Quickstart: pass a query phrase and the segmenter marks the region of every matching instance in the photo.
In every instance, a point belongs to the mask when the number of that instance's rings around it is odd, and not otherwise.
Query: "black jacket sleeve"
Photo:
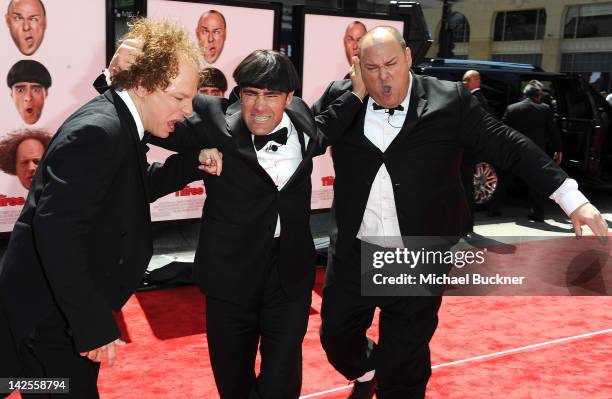
[[[317,128],[317,149],[316,154],[321,154],[325,152],[327,146],[332,145],[349,129],[363,105],[362,101],[350,89],[338,92],[336,89],[332,94],[332,88],[335,82],[331,82],[321,97],[311,108]]]

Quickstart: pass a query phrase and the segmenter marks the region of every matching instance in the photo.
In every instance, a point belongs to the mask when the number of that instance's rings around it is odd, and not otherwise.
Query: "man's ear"
[[[141,85],[137,85],[137,86],[133,88],[133,90],[134,94],[138,96],[139,98],[143,98],[147,96],[150,92],[150,91]]]
[[[294,95],[294,91],[291,91],[287,94],[285,106],[289,106],[292,100]]]

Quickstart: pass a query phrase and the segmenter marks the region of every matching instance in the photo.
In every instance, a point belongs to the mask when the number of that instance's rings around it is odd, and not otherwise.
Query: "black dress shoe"
[[[354,382],[353,388],[350,394],[346,399],[373,399],[377,384],[376,376],[372,380],[364,382],[360,382],[356,380]]]

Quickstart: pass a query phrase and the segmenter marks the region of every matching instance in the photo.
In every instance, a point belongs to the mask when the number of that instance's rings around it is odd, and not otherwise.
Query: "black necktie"
[[[264,136],[254,135],[254,144],[257,151],[261,150],[268,142],[272,141],[281,145],[285,145],[287,141],[288,132],[287,128],[282,128],[277,131],[273,133]]]
[[[397,106],[394,108],[388,108],[381,106],[374,102],[373,105],[373,109],[376,110],[386,109],[391,117],[397,109],[397,111],[403,111],[404,109],[404,108],[401,104]]]

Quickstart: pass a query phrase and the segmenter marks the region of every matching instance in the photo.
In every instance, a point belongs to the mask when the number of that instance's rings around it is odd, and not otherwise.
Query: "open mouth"
[[[168,122],[167,123],[167,127],[169,131],[170,132],[174,132],[176,123],[180,121],[176,120],[173,120]]]
[[[383,95],[385,95],[386,96],[391,94],[392,89],[390,85],[383,85],[382,87],[383,91]]]
[[[34,111],[32,107],[29,107],[25,109],[26,114],[31,115],[35,112]]]

